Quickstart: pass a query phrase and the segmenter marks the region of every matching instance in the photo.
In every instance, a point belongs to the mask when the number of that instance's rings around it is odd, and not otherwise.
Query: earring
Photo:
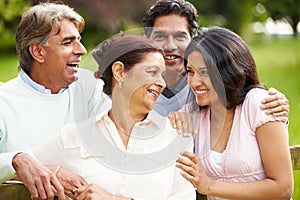
[[[117,83],[119,84],[117,85],[118,89],[121,89],[122,87],[122,82],[121,81]]]

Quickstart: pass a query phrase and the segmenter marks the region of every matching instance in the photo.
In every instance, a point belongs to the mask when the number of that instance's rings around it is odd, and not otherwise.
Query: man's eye
[[[181,41],[186,40],[187,40],[187,36],[183,34],[178,34],[177,36],[176,34],[176,39]]]
[[[166,37],[163,35],[156,35],[152,38],[155,40],[159,41],[164,39]]]
[[[68,41],[63,41],[62,43],[63,45],[67,45],[71,44],[72,41],[70,40],[66,40]]]

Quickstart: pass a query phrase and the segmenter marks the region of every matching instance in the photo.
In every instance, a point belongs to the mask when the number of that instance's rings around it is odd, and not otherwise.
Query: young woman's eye
[[[206,69],[202,69],[204,70],[200,70],[200,74],[203,75],[208,75],[208,70]]]

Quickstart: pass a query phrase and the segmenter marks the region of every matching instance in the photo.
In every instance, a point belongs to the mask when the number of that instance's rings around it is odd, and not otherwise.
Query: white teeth
[[[158,96],[158,94],[152,90],[150,88],[148,91],[156,96]]]
[[[68,65],[74,67],[78,68],[79,64],[80,63],[68,63]]]
[[[196,91],[195,89],[195,93],[198,94],[203,94],[208,92],[208,90],[200,90]]]
[[[166,59],[171,60],[176,59],[176,56],[165,56]]]

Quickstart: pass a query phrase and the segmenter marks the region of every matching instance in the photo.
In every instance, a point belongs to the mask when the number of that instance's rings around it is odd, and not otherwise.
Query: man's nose
[[[176,41],[173,36],[169,36],[165,42],[164,47],[163,45],[163,49],[167,52],[169,51],[171,52],[177,49],[178,45],[177,45]]]
[[[74,53],[77,55],[85,55],[87,53],[86,49],[83,44],[79,41],[78,41],[75,46],[74,49]]]

